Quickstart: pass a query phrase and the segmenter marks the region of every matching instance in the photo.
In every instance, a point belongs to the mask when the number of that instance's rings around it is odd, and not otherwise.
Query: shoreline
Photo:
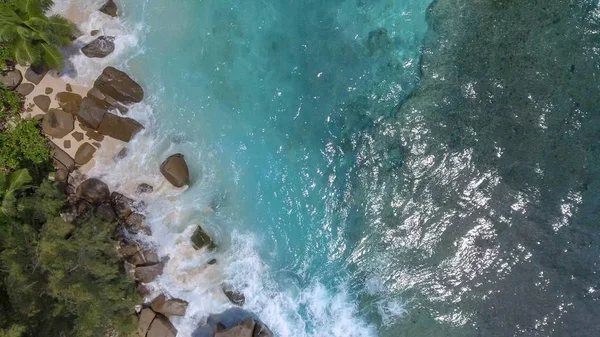
[[[91,80],[72,77],[74,68],[60,73],[55,70],[39,72],[31,67],[15,66],[15,70],[21,73],[22,80],[15,90],[24,96],[24,109],[20,117],[24,119],[30,118],[39,120],[44,134],[52,146],[52,156],[57,170],[56,181],[66,186],[66,192],[72,206],[88,198],[84,197],[86,190],[100,189],[112,192],[109,200],[91,202],[98,205],[95,213],[105,204],[114,210],[115,220],[122,233],[118,250],[123,262],[126,273],[133,277],[138,291],[145,300],[135,308],[138,319],[137,335],[141,337],[158,335],[168,337],[182,336],[171,321],[185,315],[188,302],[175,298],[170,298],[168,290],[156,288],[154,282],[162,273],[177,267],[169,264],[170,256],[159,256],[155,249],[135,237],[140,233],[151,234],[150,230],[144,222],[146,215],[144,199],[162,198],[162,192],[167,191],[170,198],[175,197],[172,192],[183,192],[189,183],[189,173],[182,155],[179,161],[177,154],[170,156],[160,167],[161,175],[143,183],[128,181],[108,187],[97,165],[120,162],[123,158],[136,155],[126,145],[145,127],[127,115],[129,108],[143,101],[143,89],[125,73],[104,62],[98,62],[104,69],[92,86],[78,85]],[[265,337],[274,336],[270,329],[254,315],[240,308],[245,300],[242,294],[222,284],[219,289],[209,289],[214,296],[232,304],[246,314],[224,312],[211,314],[195,326],[195,337],[199,330],[202,336],[219,336],[221,331],[226,334],[230,329]],[[186,246],[190,251],[173,260],[180,260],[185,255],[204,254],[212,249],[213,244],[199,224]],[[85,45],[103,37],[103,32],[84,32],[63,52],[66,62],[80,54],[79,45]],[[77,9],[78,4],[72,4],[67,8],[63,8],[58,12],[79,27],[90,22],[90,16]],[[207,268],[212,269],[217,260],[213,259],[196,270],[200,274],[206,274]],[[79,213],[72,207],[63,216],[76,218]],[[232,324],[231,318],[235,316],[238,323]]]

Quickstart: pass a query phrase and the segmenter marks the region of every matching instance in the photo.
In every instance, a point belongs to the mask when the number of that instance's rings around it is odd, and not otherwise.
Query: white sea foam
[[[334,293],[315,280],[307,287],[302,287],[293,280],[283,286],[275,282],[271,271],[256,249],[259,243],[254,235],[240,232],[222,233],[207,211],[216,183],[210,167],[203,167],[203,178],[186,191],[174,188],[161,176],[158,167],[168,154],[180,151],[183,145],[164,138],[155,126],[152,107],[156,104],[155,97],[147,97],[144,102],[131,107],[129,115],[142,123],[146,128],[126,145],[129,151],[124,159],[115,161],[114,154],[126,144],[105,141],[95,157],[96,165],[88,174],[105,180],[111,189],[133,197],[139,183],[148,183],[154,186],[154,192],[146,198],[146,223],[153,232],[150,236],[140,235],[136,238],[156,250],[160,256],[168,258],[163,275],[151,284],[154,295],[163,292],[190,302],[185,317],[172,318],[180,337],[189,337],[209,314],[218,313],[232,306],[221,290],[221,284],[225,282],[242,291],[247,298],[244,308],[257,314],[279,337],[367,337],[376,335],[375,329],[359,318],[358,310],[343,286]],[[70,61],[64,75],[81,84],[91,84],[105,66],[126,67],[127,60],[144,50],[140,44],[143,25],[124,22],[118,18],[113,18],[97,12],[103,0],[58,0],[53,11],[73,19],[85,34],[75,42],[77,48],[93,39],[88,32],[97,28],[107,35],[116,36],[114,53],[103,59],[91,59],[68,50]],[[191,245],[189,239],[198,224],[216,237],[219,247],[218,251],[195,250]],[[218,262],[212,265],[206,263],[214,257]],[[195,153],[187,153],[188,157],[194,158]],[[197,149],[198,145],[185,148]]]

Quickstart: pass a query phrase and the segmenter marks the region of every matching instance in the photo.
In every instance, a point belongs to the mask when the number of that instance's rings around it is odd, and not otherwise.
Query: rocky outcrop
[[[105,183],[98,179],[94,178],[90,178],[81,183],[77,188],[76,195],[77,193],[77,197],[84,199],[93,204],[100,204],[106,202],[110,200],[110,192],[108,187]]]
[[[96,148],[88,142],[84,142],[78,149],[75,155],[75,163],[78,165],[84,165],[90,161],[93,157],[94,153],[96,152]]]
[[[0,72],[0,83],[7,87],[11,89],[14,89],[21,84],[23,77],[21,73],[18,69],[14,69],[14,70],[7,71],[3,73]]]
[[[80,108],[77,114],[77,119],[84,125],[90,128],[97,130],[104,117],[107,113],[107,109],[102,107],[97,104],[92,100],[86,97],[87,98],[83,98],[81,103]]]
[[[56,109],[50,109],[47,114],[44,115],[42,122],[42,128],[45,134],[55,138],[61,138],[67,135],[74,130],[74,119],[73,115],[64,111]]]
[[[77,94],[69,92],[60,92],[56,94],[55,98],[57,101],[60,108],[65,111],[74,115],[76,115],[80,109],[82,101],[82,97]]]
[[[139,84],[132,79],[125,73],[112,67],[106,67],[94,83],[94,88],[98,89],[101,93],[114,99],[115,100],[124,104],[130,104],[142,101],[144,94],[143,90]]]
[[[198,226],[191,237],[191,240],[194,247],[197,250],[207,247],[211,250],[215,249],[217,247],[210,237],[203,229],[201,226]]]
[[[230,301],[234,304],[239,306],[243,306],[245,303],[245,298],[244,294],[239,291],[236,290],[232,287],[228,285],[224,284],[222,287],[223,292]]]
[[[27,96],[28,95],[33,91],[35,87],[33,84],[29,83],[22,83],[14,90],[18,93],[23,96]]]
[[[38,95],[33,98],[33,102],[44,112],[48,112],[49,107],[51,103],[51,101],[49,97],[45,95]]]
[[[183,187],[188,184],[190,180],[189,171],[188,167],[182,154],[178,153],[169,157],[162,163],[160,167],[160,171],[165,178],[174,186],[179,188]]]
[[[148,283],[154,281],[158,276],[162,274],[164,266],[162,262],[157,264],[146,266],[142,266],[136,267],[135,272],[135,278],[144,283]]]
[[[160,313],[166,316],[184,316],[187,309],[188,303],[180,299],[167,299],[165,295],[161,294],[152,301],[151,306],[152,310],[158,313]]]
[[[129,118],[121,117],[110,113],[106,113],[103,118],[98,127],[98,132],[102,134],[125,142],[129,142],[135,135],[143,129],[142,125],[133,119]]]
[[[114,37],[108,36],[101,36],[81,48],[81,52],[85,55],[90,58],[103,58],[107,56],[113,52],[115,48]]]
[[[248,318],[237,325],[231,328],[220,331],[218,330],[214,337],[253,337],[253,335],[256,324],[253,318]]]
[[[98,10],[103,13],[113,17],[117,17],[118,15],[118,8],[114,0],[107,0],[105,4]]]
[[[31,66],[26,70],[25,75],[25,79],[26,79],[30,82],[36,85],[38,85],[44,77],[46,75],[47,71],[48,70],[40,68],[32,66]]]

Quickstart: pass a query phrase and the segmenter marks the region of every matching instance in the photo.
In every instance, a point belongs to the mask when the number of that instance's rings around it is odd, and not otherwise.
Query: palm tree
[[[66,19],[57,15],[48,17],[44,14],[53,4],[53,0],[0,0],[0,41],[7,50],[9,55],[21,65],[31,65],[62,69],[64,62],[58,47],[68,45],[71,41],[74,26]]]
[[[6,175],[0,171],[0,216],[7,216],[15,212],[15,204],[16,198],[14,194],[16,191],[25,188],[33,180],[27,169],[21,169]]]

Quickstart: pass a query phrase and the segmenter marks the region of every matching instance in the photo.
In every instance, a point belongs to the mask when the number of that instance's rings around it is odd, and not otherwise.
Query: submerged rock
[[[161,294],[153,300],[151,304],[151,308],[156,312],[163,314],[167,316],[184,316],[188,306],[188,302],[184,301],[180,299],[167,299],[165,295]]]
[[[73,115],[64,111],[56,109],[50,109],[48,113],[44,115],[42,122],[42,128],[45,134],[55,138],[60,138],[64,137],[74,130],[74,119]]]
[[[115,48],[114,37],[108,36],[101,36],[81,48],[81,52],[85,55],[90,58],[103,58],[107,56],[113,52]]]
[[[103,70],[102,74],[98,77],[94,83],[94,87],[103,94],[112,98],[122,103],[127,104],[137,103],[143,101],[144,93],[142,87],[125,73],[113,67],[108,67]]]
[[[107,0],[105,4],[98,10],[103,13],[113,17],[117,17],[118,15],[118,8],[114,0]]]
[[[15,70],[11,70],[4,73],[0,73],[0,83],[7,87],[11,89],[14,89],[21,84],[23,77],[21,73],[18,69],[13,69]]]
[[[234,289],[228,285],[224,285],[223,284],[222,289],[227,298],[234,304],[239,306],[243,306],[245,303],[245,298],[244,294]]]
[[[203,248],[206,247],[211,250],[215,249],[217,247],[212,240],[208,234],[203,230],[201,226],[198,226],[197,228],[191,237],[191,240],[195,249],[198,250]]]
[[[164,177],[174,186],[180,188],[188,184],[190,180],[188,167],[182,154],[178,153],[167,158],[160,166],[160,170]]]
[[[133,119],[118,116],[111,113],[106,113],[102,119],[98,127],[98,132],[102,134],[125,142],[129,142],[137,133],[143,130],[143,126],[139,123]]]
[[[100,204],[109,201],[110,196],[110,192],[108,187],[105,183],[98,179],[94,178],[90,178],[81,183],[77,188],[77,192],[76,193],[78,197],[86,200],[93,204]]]
[[[388,30],[384,28],[380,28],[369,32],[367,42],[367,48],[370,55],[374,55],[378,54],[386,49],[391,45],[391,41],[388,35]]]

